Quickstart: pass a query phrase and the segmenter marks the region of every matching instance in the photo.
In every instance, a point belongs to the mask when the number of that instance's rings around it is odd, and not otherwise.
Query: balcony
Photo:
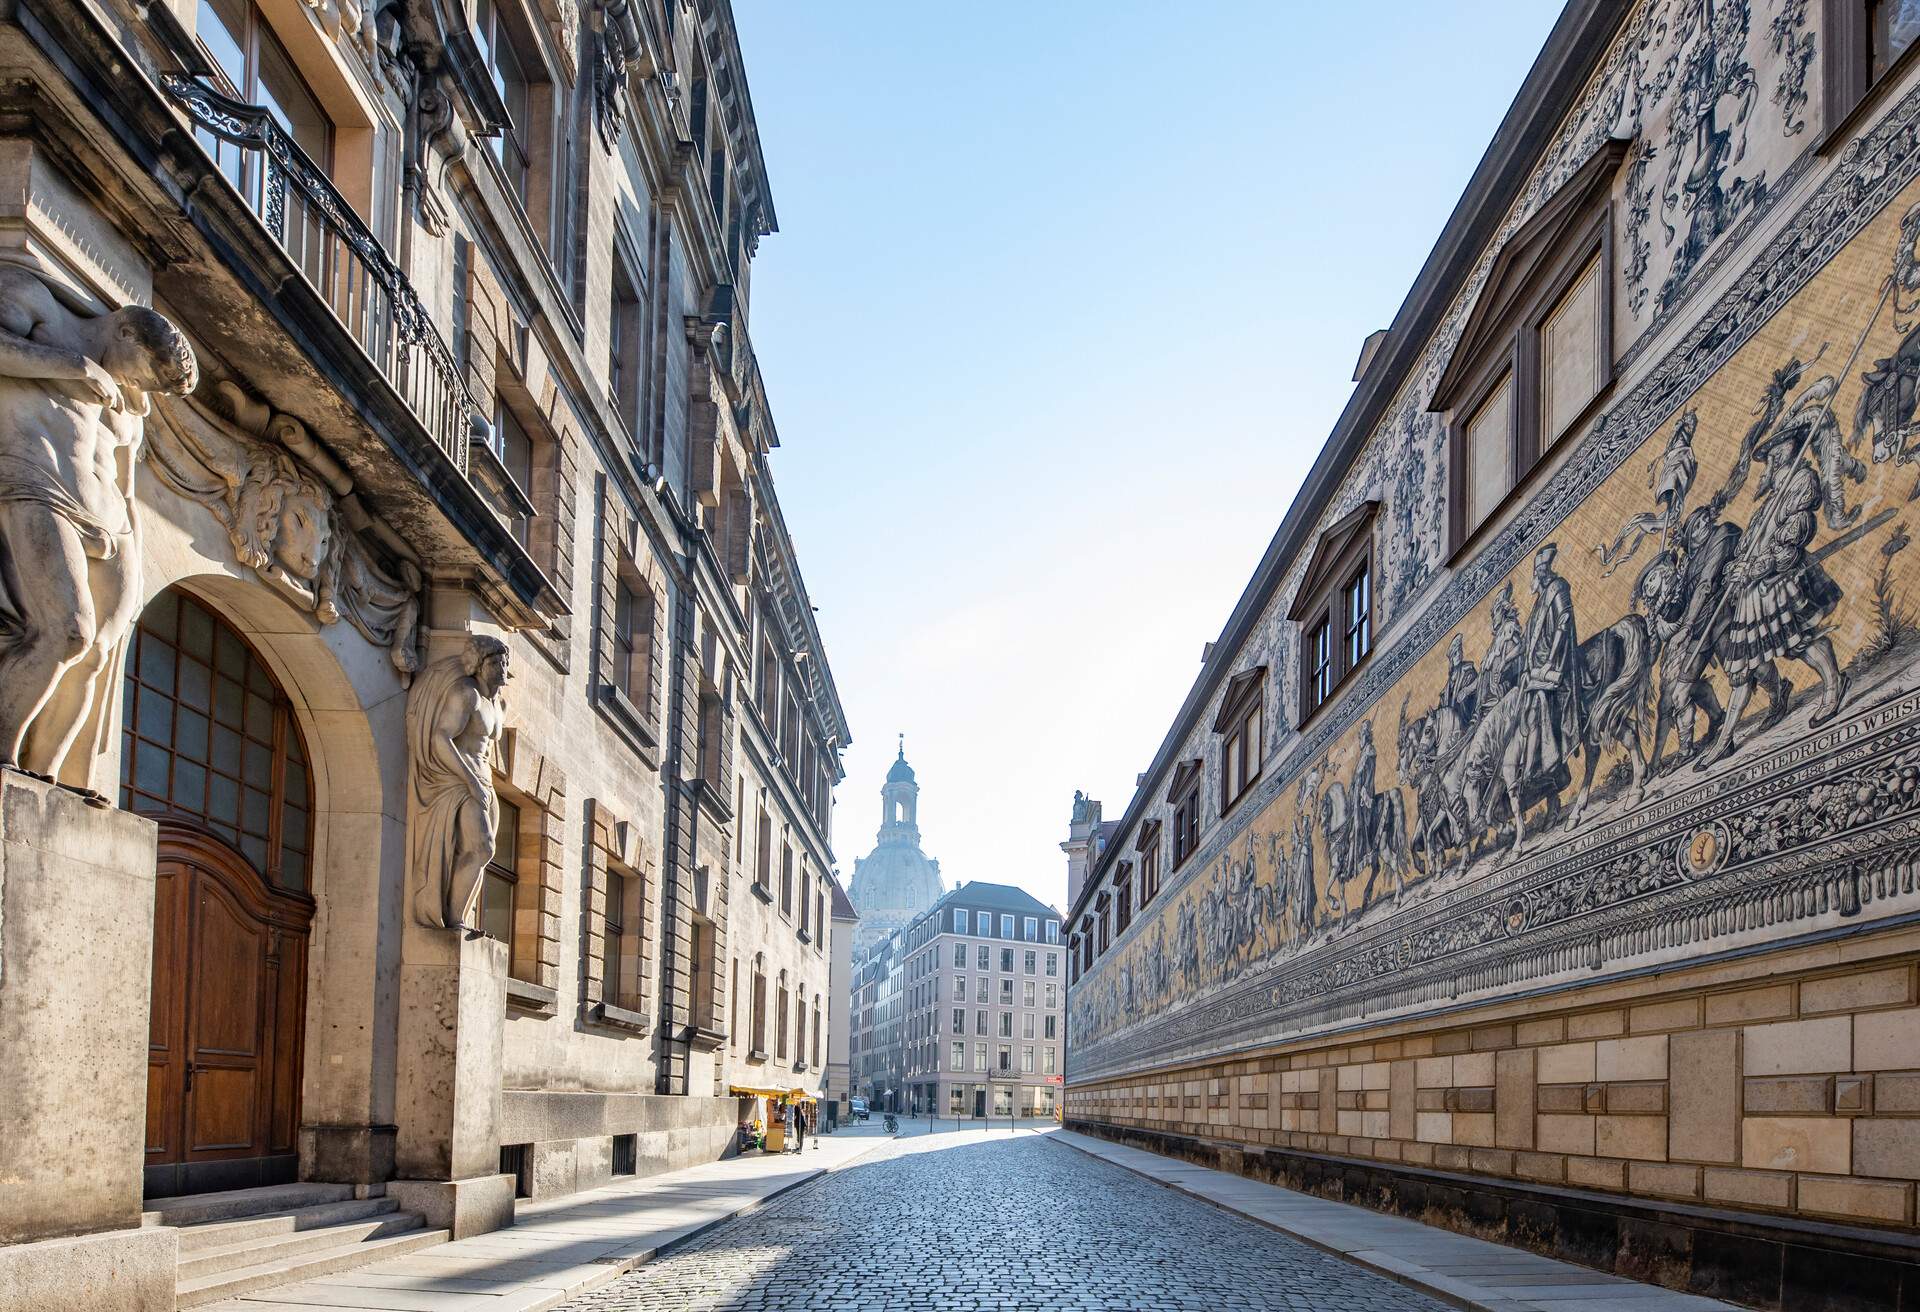
[[[221,171],[233,183],[246,204],[456,468],[465,475],[476,408],[460,378],[449,350],[411,284],[328,179],[263,107],[237,101],[191,77],[171,72],[160,75],[162,88],[193,122]]]

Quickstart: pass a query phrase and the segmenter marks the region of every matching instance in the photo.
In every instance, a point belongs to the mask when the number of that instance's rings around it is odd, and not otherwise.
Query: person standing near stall
[[[795,1143],[795,1149],[797,1153],[804,1152],[807,1132],[807,1110],[803,1103],[796,1102],[792,1105],[792,1111],[796,1138]]]

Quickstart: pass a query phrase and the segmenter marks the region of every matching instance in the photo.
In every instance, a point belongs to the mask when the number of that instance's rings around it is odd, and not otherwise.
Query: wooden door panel
[[[181,960],[184,952],[186,891],[192,880],[186,868],[175,861],[161,861],[157,868],[150,1007],[149,1070],[145,1149],[149,1163],[178,1161],[185,1062]]]
[[[196,871],[195,923],[192,938],[191,982],[188,995],[192,1009],[189,1035],[195,1064],[216,1056],[257,1060],[262,1050],[262,990],[268,934],[267,927],[240,905],[210,872]]]
[[[243,858],[212,838],[163,826],[157,888],[147,1136],[149,1166],[266,1157],[296,1150],[304,1025],[304,979],[312,900],[269,887]]]
[[[260,1072],[257,1066],[221,1067],[197,1063],[188,1099],[190,1111],[186,1146],[189,1159],[201,1154],[226,1154],[255,1148]]]

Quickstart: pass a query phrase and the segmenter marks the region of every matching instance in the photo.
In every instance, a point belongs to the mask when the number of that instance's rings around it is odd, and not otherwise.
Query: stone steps
[[[380,1237],[354,1239],[325,1247],[181,1281],[177,1286],[176,1307],[185,1309],[359,1267],[445,1242],[449,1237],[449,1231],[425,1229],[422,1219],[414,1213],[395,1213],[392,1220],[405,1222],[412,1228]]]
[[[242,1219],[185,1226],[180,1229],[179,1244],[183,1263],[188,1254],[271,1239],[277,1236],[341,1225],[399,1211],[395,1199],[382,1197],[331,1202]]]
[[[355,1193],[352,1185],[338,1184],[295,1183],[147,1200],[142,1219],[143,1224],[183,1227],[205,1223],[295,1210],[319,1204],[351,1200]]]
[[[356,1198],[351,1185],[294,1184],[150,1201],[142,1224],[177,1227],[179,1250],[176,1280],[176,1307],[190,1308],[352,1269],[447,1241],[448,1231],[427,1228],[421,1215],[400,1209],[397,1201],[388,1197]]]
[[[287,1261],[308,1253],[358,1244],[420,1229],[424,1222],[418,1214],[394,1210],[375,1217],[255,1237],[228,1244],[181,1252],[178,1275],[182,1282],[250,1266]]]

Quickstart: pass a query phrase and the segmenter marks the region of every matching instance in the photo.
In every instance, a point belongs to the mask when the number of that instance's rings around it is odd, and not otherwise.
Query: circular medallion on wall
[[[1725,864],[1730,847],[1730,835],[1724,823],[1716,820],[1699,827],[1677,850],[1677,865],[1682,875],[1695,880],[1703,879],[1717,873]]]

